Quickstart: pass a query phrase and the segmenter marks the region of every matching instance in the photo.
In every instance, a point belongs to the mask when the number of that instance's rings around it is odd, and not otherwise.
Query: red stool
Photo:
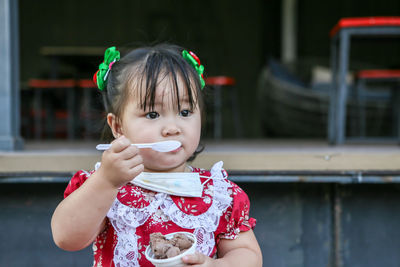
[[[234,78],[225,76],[214,76],[205,78],[205,83],[214,89],[214,133],[214,139],[221,139],[222,135],[222,116],[221,112],[222,106],[222,94],[221,87],[233,87],[230,92],[231,98],[232,111],[233,115],[236,137],[241,137],[241,126],[239,116],[239,107],[237,101],[237,97],[236,92],[234,86],[236,82]]]
[[[357,73],[356,72],[357,84],[356,88],[357,92],[357,98],[359,110],[360,124],[360,135],[365,137],[366,122],[365,105],[365,101],[360,92],[366,87],[366,83],[374,83],[379,82],[390,83],[394,83],[395,86],[392,87],[392,95],[391,93],[393,112],[393,125],[394,133],[397,137],[398,143],[400,144],[400,84],[400,70],[389,70],[375,69],[373,70],[362,70]]]
[[[331,144],[341,144],[345,142],[346,111],[347,93],[347,89],[346,78],[348,70],[351,38],[357,36],[400,36],[400,17],[361,17],[359,18],[344,18],[340,20],[330,32],[331,42],[331,58],[332,80],[332,87],[331,91],[328,121],[328,139]]]
[[[65,112],[58,111],[54,111],[50,104],[48,102],[47,107],[43,108],[43,98],[43,92],[51,92],[55,90],[66,90],[67,102],[67,131],[69,140],[74,138],[75,124],[74,125],[75,100],[75,81],[71,79],[61,80],[30,79],[28,83],[28,87],[34,91],[34,98],[33,111],[35,130],[35,138],[39,140],[42,136],[42,119],[45,118],[47,119],[46,128],[47,132],[49,132],[51,137],[55,136],[56,127],[53,120],[54,116],[57,120],[57,116],[60,115],[60,119],[65,116]]]
[[[88,139],[98,132],[93,126],[100,118],[98,112],[94,112],[93,107],[94,102],[92,97],[93,93],[97,92],[97,87],[95,83],[94,83],[92,79],[82,79],[78,81],[78,88],[83,89],[83,102],[81,105],[81,110],[80,114],[83,118],[84,124],[84,139]]]

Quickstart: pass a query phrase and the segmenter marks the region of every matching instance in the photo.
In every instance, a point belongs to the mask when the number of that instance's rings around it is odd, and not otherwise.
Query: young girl
[[[183,260],[186,265],[207,266],[262,266],[262,255],[253,231],[255,219],[249,217],[249,199],[243,190],[227,179],[227,173],[222,168],[222,162],[216,163],[210,171],[192,167],[187,162],[197,154],[200,139],[202,112],[203,67],[195,54],[171,45],[160,45],[134,50],[122,58],[114,47],[107,49],[104,60],[95,76],[96,83],[103,94],[107,114],[107,122],[115,139],[108,150],[103,153],[101,161],[93,172],[78,171],[72,178],[64,194],[65,199],[59,204],[53,215],[51,224],[54,241],[62,249],[73,251],[82,249],[93,243],[94,266],[153,266],[143,254],[149,243],[149,235],[154,232],[165,234],[182,231],[194,233],[197,238],[196,254],[184,256]],[[150,173],[161,178],[170,173],[175,173],[172,180],[169,175],[166,179],[173,182],[156,191],[135,185],[142,175]],[[150,149],[140,149],[130,144],[141,143],[151,143],[175,139],[182,145],[170,152],[160,152]],[[189,184],[178,182],[188,178]]]

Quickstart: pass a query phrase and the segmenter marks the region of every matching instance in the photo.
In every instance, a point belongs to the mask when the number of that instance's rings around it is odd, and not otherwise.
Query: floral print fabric
[[[137,244],[129,244],[133,249],[131,254],[125,256],[132,261],[127,264],[119,264],[123,266],[154,266],[144,257],[144,252],[149,243],[149,234],[155,232],[160,232],[164,234],[181,231],[191,232],[196,234],[198,238],[204,236],[204,243],[211,244],[206,239],[212,237],[211,249],[202,252],[212,257],[215,255],[217,245],[220,239],[235,239],[241,231],[247,231],[255,227],[256,219],[248,217],[250,205],[248,197],[244,191],[234,183],[228,180],[226,171],[222,169],[222,177],[225,187],[218,186],[218,181],[211,179],[211,172],[203,169],[193,168],[192,172],[198,172],[202,183],[204,183],[202,197],[186,197],[172,196],[147,190],[129,183],[119,189],[116,202],[124,208],[135,212],[152,211],[139,224],[124,233],[130,235],[129,240]],[[118,241],[122,242],[123,238],[114,227],[118,224],[112,217],[112,224],[108,218],[104,231],[98,236],[93,244],[94,260],[94,266],[115,266],[115,255],[118,251]],[[66,197],[83,184],[93,172],[78,171],[72,178],[65,191],[64,197]],[[189,224],[178,223],[191,218],[201,218],[213,221],[217,218],[213,232],[209,232],[198,223],[192,223],[188,229]],[[214,210],[218,201],[222,203],[225,201],[228,205],[217,205],[220,210]],[[224,192],[219,192],[222,187]]]

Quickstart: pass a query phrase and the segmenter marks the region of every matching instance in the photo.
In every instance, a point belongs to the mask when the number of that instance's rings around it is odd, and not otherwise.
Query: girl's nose
[[[181,129],[179,128],[177,124],[172,121],[171,121],[165,125],[162,130],[162,135],[165,136],[172,136],[177,135],[181,133]]]

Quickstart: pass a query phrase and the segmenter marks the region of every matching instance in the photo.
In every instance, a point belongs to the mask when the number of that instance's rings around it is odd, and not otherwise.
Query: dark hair
[[[175,93],[174,98],[180,110],[180,101],[178,83],[178,77],[183,81],[188,97],[190,108],[194,108],[198,103],[201,113],[205,112],[199,76],[194,68],[183,58],[182,54],[183,48],[175,45],[165,44],[160,44],[155,46],[139,48],[133,50],[124,56],[118,61],[113,64],[108,76],[105,88],[102,92],[106,113],[113,113],[119,119],[130,95],[130,89],[136,87],[140,93],[136,95],[140,98],[139,102],[143,110],[154,108],[157,85],[160,79],[169,76]],[[113,137],[111,130],[106,124],[103,131],[102,138],[107,141],[111,141]],[[203,150],[202,146],[196,150],[194,157],[188,160],[193,160],[195,156]],[[202,119],[205,118],[202,113]]]

